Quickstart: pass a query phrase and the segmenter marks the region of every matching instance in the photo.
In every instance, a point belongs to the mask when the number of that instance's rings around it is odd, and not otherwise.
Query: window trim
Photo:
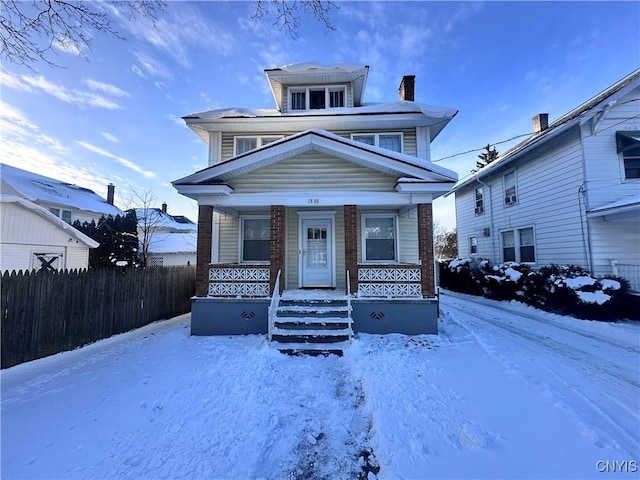
[[[262,147],[268,144],[281,139],[284,138],[284,135],[239,135],[233,137],[233,157],[250,152],[254,150]],[[238,153],[237,139],[256,139],[256,145],[255,149],[249,150],[245,152]],[[271,138],[271,142],[265,142],[263,141]]]
[[[270,260],[244,260],[244,238],[245,220],[266,219],[270,221],[271,219],[270,215],[239,215],[239,237],[238,260],[239,264],[263,264],[267,265],[270,264]]]
[[[474,203],[474,212],[476,216],[483,215],[485,210],[484,209],[484,186],[474,187],[474,195],[473,199]],[[477,193],[479,189],[481,192],[481,197],[479,203]]]
[[[503,233],[508,232],[513,232],[514,238],[514,258],[513,262],[534,265],[538,263],[536,239],[536,230],[534,225],[525,225],[525,226],[501,229],[499,231],[499,242],[501,263],[505,263],[508,261],[504,259],[504,252]],[[530,246],[520,244],[520,232],[531,228],[532,232],[533,243],[532,243],[534,259],[533,261],[522,261],[521,248],[524,246]]]
[[[469,256],[477,256],[478,254],[478,235],[471,235],[468,237],[469,243]],[[474,240],[475,238],[475,246],[476,250],[477,251],[473,252],[473,245],[474,247],[472,240]]]
[[[622,159],[621,160],[622,169],[623,181],[627,182],[631,182],[640,180],[640,176],[636,177],[628,177],[627,175],[626,160],[633,160],[640,161],[640,155],[633,155],[625,156],[625,152],[622,152],[621,155]]]
[[[337,85],[317,85],[291,86],[287,87],[287,112],[300,112],[314,110],[321,110],[347,107],[347,84],[339,84]],[[310,92],[320,90],[324,88],[324,98],[325,96],[324,108],[316,109],[311,108],[311,99]],[[292,108],[292,93],[301,93],[305,93],[305,109],[296,109]],[[343,93],[343,105],[338,107],[331,107],[331,99],[330,92],[336,92],[341,90]]]
[[[512,206],[518,204],[518,187],[516,170],[513,169],[508,171],[503,174],[503,190],[504,206]],[[514,195],[510,195],[509,198],[516,197],[512,200],[508,201],[507,192],[507,179],[506,177],[511,174],[513,174],[513,187],[515,191]]]
[[[400,263],[399,258],[400,254],[399,241],[399,221],[397,213],[363,213],[361,216],[361,255],[362,263],[371,264],[396,264]],[[366,258],[366,218],[392,218],[394,223],[394,260],[370,260]]]
[[[394,131],[384,132],[361,132],[351,133],[350,138],[353,141],[359,142],[358,141],[355,137],[362,136],[374,136],[374,146],[378,148],[384,148],[379,146],[379,136],[388,136],[395,135],[399,136],[400,144],[400,151],[396,153],[404,153],[404,137],[403,132]],[[364,145],[370,145],[361,141]]]

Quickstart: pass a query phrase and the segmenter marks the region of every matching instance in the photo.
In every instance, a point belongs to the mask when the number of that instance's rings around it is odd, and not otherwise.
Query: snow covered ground
[[[1,372],[1,478],[75,479],[112,478],[124,479],[179,478],[269,479],[440,478],[638,478],[640,456],[640,325],[629,323],[601,323],[556,316],[514,303],[503,303],[446,292],[442,294],[440,336],[358,335],[344,357],[287,357],[273,350],[263,336],[229,337],[189,337],[189,316],[155,324],[73,351],[10,368]]]

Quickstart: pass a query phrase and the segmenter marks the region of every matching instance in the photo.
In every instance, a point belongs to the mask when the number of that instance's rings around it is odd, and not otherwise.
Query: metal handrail
[[[347,298],[347,311],[348,317],[349,333],[348,340],[350,344],[352,337],[353,332],[352,325],[352,318],[351,311],[352,313],[351,299],[350,276],[349,270],[347,270],[346,273]]]
[[[274,288],[270,304],[268,311],[268,337],[269,343],[272,339],[272,332],[275,327],[275,320],[279,304],[280,296],[280,278],[281,270],[279,270],[275,281]]]

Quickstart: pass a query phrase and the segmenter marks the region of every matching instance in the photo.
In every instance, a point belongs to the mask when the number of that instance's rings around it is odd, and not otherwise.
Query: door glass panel
[[[307,227],[307,267],[315,268],[326,267],[327,265],[327,227]]]

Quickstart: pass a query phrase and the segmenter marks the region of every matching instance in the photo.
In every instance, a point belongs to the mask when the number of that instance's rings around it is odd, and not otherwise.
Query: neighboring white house
[[[640,71],[636,71],[549,125],[546,113],[534,117],[534,134],[502,155],[494,162],[472,175],[459,181],[452,190],[455,194],[459,256],[489,259],[495,263],[509,261],[524,262],[539,266],[548,264],[579,265],[598,275],[615,274],[627,278],[635,290],[640,290]]]
[[[111,216],[124,215],[123,211],[113,205],[114,185],[108,185],[107,196],[107,201],[89,189],[27,171],[5,164],[0,164],[0,191],[4,194],[21,196],[46,209],[67,223],[71,224],[77,220],[81,222],[96,220],[96,222],[103,216]]]
[[[89,249],[98,247],[98,243],[80,232],[47,210],[24,198],[2,193],[0,197],[0,271],[51,269],[55,270],[72,269],[86,269],[88,264]]]
[[[286,289],[290,295],[302,295],[299,289],[332,289],[343,300],[348,292],[353,295],[353,329],[370,332],[433,333],[437,332],[437,300],[434,277],[432,201],[450,190],[457,179],[456,173],[430,162],[430,144],[457,113],[456,109],[414,102],[415,75],[405,75],[392,102],[366,105],[364,96],[369,70],[368,65],[302,63],[264,70],[276,109],[227,108],[197,113],[184,117],[187,126],[209,146],[209,167],[173,182],[178,192],[199,202],[197,288],[192,311],[192,332],[198,334],[267,333],[269,299]],[[323,292],[305,291],[305,295],[318,295],[321,302]]]
[[[135,210],[138,221],[138,236],[140,244],[140,252],[144,253],[146,247],[148,259],[148,266],[155,267],[161,267],[187,265],[196,265],[197,224],[186,217],[181,215],[170,215],[167,211],[167,204],[163,203],[161,209],[155,208],[139,208]]]

